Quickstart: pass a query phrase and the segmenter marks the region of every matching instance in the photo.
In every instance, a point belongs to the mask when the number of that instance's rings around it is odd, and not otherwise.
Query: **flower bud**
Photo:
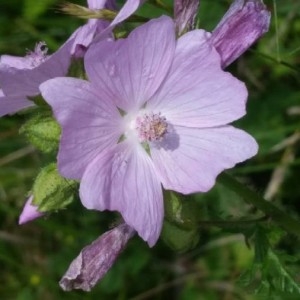
[[[38,175],[35,181],[32,189],[34,197],[34,204],[38,205],[40,211],[44,212],[53,211],[65,208],[67,206],[77,197],[77,188],[78,184],[76,181],[67,179],[61,176],[58,171],[55,163],[51,163],[42,169]]]
[[[39,211],[38,212],[38,207],[32,204],[33,198],[33,196],[30,196],[27,200],[21,213],[19,217],[19,222],[18,220],[19,225],[22,225],[28,222],[40,217],[44,215],[45,214]]]
[[[80,289],[86,291],[90,291],[95,285],[109,270],[119,255],[124,249],[130,238],[134,235],[135,231],[131,227],[126,224],[122,224],[103,234],[91,244],[82,249],[79,255],[72,262],[64,276],[60,281],[60,285],[63,290],[68,291],[75,289]]]
[[[222,62],[222,68],[226,67],[230,64],[249,48],[250,46],[266,32],[268,31],[270,22],[270,13],[266,8],[266,7],[261,0],[235,0],[212,33],[211,40],[214,46],[220,54]]]
[[[179,36],[180,35],[181,35],[187,31],[194,29],[195,21],[200,1],[198,0],[175,0],[174,5],[174,16],[176,27]]]

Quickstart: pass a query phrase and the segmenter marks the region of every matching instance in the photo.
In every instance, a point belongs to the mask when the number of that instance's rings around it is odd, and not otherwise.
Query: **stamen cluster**
[[[136,120],[136,129],[138,133],[138,136],[141,142],[145,142],[160,141],[167,132],[168,128],[168,124],[165,117],[161,116],[161,113],[155,114],[151,112],[150,114],[145,114],[141,116],[138,116]]]

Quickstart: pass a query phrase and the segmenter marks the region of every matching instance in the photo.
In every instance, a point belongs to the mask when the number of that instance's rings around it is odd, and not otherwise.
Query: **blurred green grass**
[[[252,261],[253,250],[246,247],[241,234],[225,234],[214,228],[203,228],[200,232],[200,243],[193,251],[183,254],[175,254],[160,241],[152,250],[139,239],[134,238],[111,271],[91,293],[76,292],[66,293],[59,290],[58,281],[72,260],[84,246],[96,238],[109,227],[116,217],[110,213],[100,213],[84,210],[80,203],[74,203],[67,209],[21,227],[17,225],[18,217],[36,175],[48,159],[27,144],[24,137],[17,134],[25,116],[21,114],[0,119],[0,225],[0,299],[10,300],[96,299],[201,299],[206,300],[259,299],[236,285],[238,277]],[[270,32],[228,69],[245,82],[249,90],[248,115],[236,124],[251,133],[259,141],[260,149],[258,156],[234,169],[233,174],[241,176],[260,193],[270,192],[270,185],[277,182],[277,187],[272,196],[273,201],[295,215],[299,215],[300,207],[299,129],[300,125],[300,73],[294,69],[300,69],[300,3],[292,0],[277,1],[277,30],[275,24],[273,1],[264,1],[273,14]],[[55,50],[83,21],[58,13],[58,5],[62,2],[55,0],[13,0],[0,2],[0,54],[24,55],[27,49],[32,49],[37,41],[46,40],[51,52]],[[204,216],[241,216],[250,209],[239,199],[217,185],[210,193],[201,197]],[[209,30],[213,29],[231,1],[219,1],[201,0],[200,27]],[[296,254],[300,241],[284,235],[278,242],[278,247],[292,254]],[[141,13],[152,15],[158,12],[149,5]],[[300,265],[297,261],[293,266],[299,275]],[[274,177],[282,169],[280,181]],[[279,61],[289,63],[290,67]],[[84,0],[75,2],[84,4]]]

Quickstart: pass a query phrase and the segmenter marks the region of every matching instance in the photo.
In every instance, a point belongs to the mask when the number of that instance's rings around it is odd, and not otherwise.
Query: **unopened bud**
[[[19,225],[22,225],[26,223],[35,219],[39,218],[45,214],[39,211],[38,212],[38,207],[33,204],[32,205],[33,197],[34,196],[30,196],[27,200],[21,213],[19,217]]]
[[[72,262],[64,276],[60,281],[60,285],[63,290],[68,291],[75,289],[80,289],[86,291],[90,291],[95,285],[109,270],[119,255],[125,248],[130,238],[134,235],[135,231],[131,227],[126,224],[122,224],[103,234],[91,244],[82,249],[79,255]]]
[[[226,67],[230,64],[249,48],[250,46],[266,32],[268,31],[270,22],[270,13],[266,8],[262,0],[235,0],[227,12],[212,33],[211,40],[214,46],[220,54],[222,62],[222,68]]]

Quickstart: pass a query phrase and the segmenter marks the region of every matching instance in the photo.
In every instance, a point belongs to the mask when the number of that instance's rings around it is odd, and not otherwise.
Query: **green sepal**
[[[25,135],[29,142],[44,153],[57,153],[60,138],[61,130],[59,125],[56,121],[52,116],[51,112],[43,111],[36,114],[29,119],[20,129],[20,133]]]
[[[34,183],[33,188],[33,193],[34,197],[33,204],[37,206],[40,212],[46,212],[58,210],[63,208],[70,204],[78,194],[78,182],[73,180],[69,180],[63,177],[59,174],[55,163],[51,163],[43,169],[38,175]]]
[[[166,244],[168,246],[175,251],[180,252],[185,252],[194,248],[198,243],[200,238],[200,234],[198,229],[190,230],[185,230],[166,220],[165,219],[163,226],[163,228],[161,236],[162,239]]]
[[[199,222],[201,219],[201,209],[198,203],[192,199],[189,199],[183,195],[177,193],[172,191],[164,191],[164,198],[165,218],[171,223],[175,224],[179,227],[185,230],[191,230],[195,229],[199,227]]]
[[[175,251],[182,252],[188,251],[196,246],[198,242],[200,237],[199,228],[199,221],[201,217],[200,212],[201,211],[197,202],[190,199],[186,199],[183,195],[170,191],[164,191],[165,218],[161,237],[166,244]]]

